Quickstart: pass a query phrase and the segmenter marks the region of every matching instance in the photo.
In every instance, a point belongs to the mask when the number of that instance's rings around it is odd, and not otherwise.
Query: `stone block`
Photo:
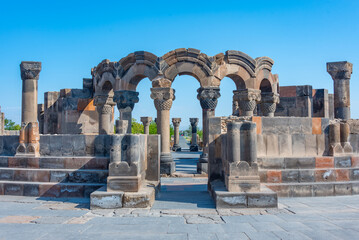
[[[284,168],[287,169],[298,169],[298,158],[284,158]]]
[[[58,183],[58,185],[50,184],[40,184],[39,187],[39,196],[46,197],[50,197],[59,198],[60,196],[61,191],[61,187]]]
[[[23,196],[27,196],[38,197],[39,195],[39,185],[37,184],[24,184]]]
[[[62,156],[62,147],[63,141],[62,139],[63,135],[49,135],[50,147],[50,155],[53,156]]]
[[[336,168],[347,168],[351,167],[351,158],[350,156],[346,156],[344,157],[335,157],[334,159],[334,163]]]
[[[315,174],[316,182],[330,182],[335,181],[336,177],[336,173],[335,170],[315,170]]]
[[[111,209],[122,208],[122,202],[124,193],[122,192],[106,192],[106,186],[105,186],[90,194],[90,208],[91,210],[98,209]]]
[[[315,160],[315,168],[334,168],[334,158],[332,157],[316,157]]]
[[[6,195],[10,195],[23,196],[24,185],[19,183],[5,183],[4,186],[4,194]]]
[[[277,193],[278,197],[290,197],[290,185],[269,185],[267,187],[269,188],[273,191]]]
[[[291,185],[290,190],[290,196],[293,197],[311,197],[312,195],[312,185],[308,184],[306,185],[302,184],[298,184],[296,185]]]
[[[84,186],[82,185],[76,185],[62,184],[60,190],[61,191],[60,196],[63,198],[83,198],[84,196]]]
[[[73,146],[73,139],[71,135],[63,135],[61,138],[61,148],[62,156],[73,156],[74,149]]]
[[[0,171],[0,180],[8,180],[10,181],[14,179],[14,171],[10,169],[4,169]]]
[[[148,186],[140,188],[140,191],[136,192],[125,192],[123,198],[123,207],[126,208],[147,208],[152,206],[155,200],[155,189],[152,187]]]
[[[299,173],[299,182],[315,182],[315,171],[313,170],[300,170]]]
[[[85,156],[86,154],[86,143],[85,136],[83,135],[72,135],[70,140],[71,140],[73,147],[73,155],[76,156]]]
[[[50,182],[68,182],[69,173],[68,172],[60,171],[51,171],[50,174]]]
[[[9,165],[8,163],[9,159],[8,161],[9,158],[8,157],[0,156],[0,167],[8,167]]]
[[[299,170],[283,170],[282,173],[282,181],[283,183],[288,182],[299,182]]]
[[[5,195],[4,190],[4,183],[0,183],[0,195]]]
[[[308,157],[304,158],[298,158],[298,168],[301,169],[311,169],[315,168],[315,158],[313,157]]]
[[[359,194],[359,183],[352,183],[352,194]]]
[[[355,181],[359,180],[359,169],[350,169],[350,180]]]
[[[160,173],[159,169],[160,161],[160,136],[158,135],[147,135],[147,163],[146,176],[146,180],[153,181],[159,181],[160,179]]]
[[[326,135],[324,134],[320,134],[316,135],[317,154],[319,156],[321,156],[326,155],[327,151],[326,150]]]
[[[259,172],[260,182],[267,182],[267,171],[265,170],[260,170]]]
[[[292,136],[289,134],[280,134],[282,135],[278,135],[279,154],[281,156],[291,156],[292,154]]]
[[[315,135],[322,134],[322,124],[321,120],[323,119],[319,118],[314,118],[313,116],[312,121],[312,134]]]
[[[352,184],[348,183],[349,184],[335,184],[334,187],[334,195],[351,195],[352,193]]]
[[[270,193],[268,194],[259,193],[255,194],[256,193],[248,193],[248,208],[275,208],[278,206],[277,203],[277,195],[275,194]]]
[[[141,177],[142,176],[109,176],[107,179],[107,191],[110,192],[118,191],[129,192],[138,192],[142,184]]]
[[[105,135],[97,135],[94,140],[94,154],[97,156],[106,156],[105,143]]]
[[[318,155],[317,148],[317,136],[315,135],[310,134],[306,134],[305,137],[305,152],[306,156],[314,156]]]
[[[336,171],[336,181],[350,181],[350,173],[349,169],[338,169],[334,170]]]
[[[19,136],[4,136],[2,137],[3,141],[3,151],[2,155],[10,156],[14,156],[16,152],[16,148],[18,147],[19,143]]]
[[[170,175],[175,172],[176,167],[176,163],[174,162],[161,162],[160,165],[160,174],[165,174]]]
[[[86,154],[87,155],[95,155],[95,140],[97,136],[95,135],[85,135]]]
[[[303,134],[293,134],[292,137],[292,155],[295,156],[303,156],[305,153],[305,135]]]
[[[270,183],[281,183],[282,181],[282,171],[278,170],[268,170],[267,173],[267,182]]]
[[[313,187],[313,196],[333,196],[334,194],[334,184],[328,183],[326,184],[314,184]]]
[[[260,158],[259,163],[261,168],[270,169],[280,169],[284,168],[284,158],[276,157],[277,158],[270,157],[266,157],[268,158]]]
[[[102,187],[104,186],[99,184],[94,185],[96,184],[92,184],[90,185],[86,185],[82,186],[84,187],[84,198],[90,198],[90,196],[92,193],[96,191]],[[104,187],[106,187],[105,185]]]
[[[266,140],[265,135],[259,134],[257,136],[257,155],[260,156],[266,156],[267,151],[266,144]]]
[[[63,158],[49,157],[41,157],[43,158],[39,158],[39,167],[42,168],[57,169],[61,169],[65,168],[64,161],[64,159]]]
[[[50,142],[51,136],[49,135],[40,135],[40,155],[43,156],[49,156],[51,155],[51,151],[50,147],[51,143]]]
[[[202,174],[208,173],[208,163],[202,162],[197,162],[197,173]]]

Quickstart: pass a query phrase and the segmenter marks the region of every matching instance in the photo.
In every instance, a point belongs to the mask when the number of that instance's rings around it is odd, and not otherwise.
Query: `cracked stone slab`
[[[44,216],[46,217],[41,217],[33,220],[29,223],[40,224],[63,224],[72,218],[68,217],[56,216]]]
[[[184,215],[185,220],[186,218],[186,223],[189,224],[223,224],[224,222],[222,218],[218,215]]]

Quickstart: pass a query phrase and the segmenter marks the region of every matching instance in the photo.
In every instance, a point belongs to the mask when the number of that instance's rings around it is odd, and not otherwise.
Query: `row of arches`
[[[145,78],[149,78],[152,83],[153,87],[170,87],[177,76],[186,75],[193,76],[199,83],[201,87],[219,87],[222,79],[226,77],[232,79],[236,86],[237,90],[246,89],[257,89],[263,92],[270,92],[277,93],[279,89],[278,76],[271,73],[273,64],[273,60],[267,57],[261,57],[254,59],[242,52],[231,50],[216,55],[212,57],[200,52],[199,50],[190,48],[181,48],[169,52],[161,57],[145,51],[140,51],[132,53],[117,62],[112,62],[106,59],[93,68],[91,72],[93,77],[95,94],[107,93],[111,91],[124,90],[136,91],[138,83]]]

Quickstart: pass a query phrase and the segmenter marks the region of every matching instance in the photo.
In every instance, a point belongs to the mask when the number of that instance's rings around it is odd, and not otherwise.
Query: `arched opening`
[[[234,75],[230,75],[232,76],[225,77],[221,80],[220,87],[220,92],[221,96],[218,100],[218,102],[216,110],[216,116],[225,116],[236,115],[236,111],[238,111],[238,107],[233,100],[233,91],[236,90],[241,89],[245,89],[245,84],[243,80],[239,77]]]
[[[262,93],[267,92],[272,92],[272,89],[270,81],[268,79],[264,79],[261,81],[260,88],[260,89]]]

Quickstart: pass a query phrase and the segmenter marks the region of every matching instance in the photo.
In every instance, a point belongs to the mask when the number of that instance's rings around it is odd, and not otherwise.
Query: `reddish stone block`
[[[336,181],[348,181],[350,180],[349,173],[349,169],[336,169]]]
[[[50,178],[50,176],[49,171],[45,170],[25,170],[21,169],[23,170],[15,170],[14,173],[14,180],[17,181],[25,181],[44,182],[49,182]]]
[[[39,182],[49,182],[50,180],[50,171],[46,170],[42,170],[40,171],[33,171],[32,180],[30,181]]]
[[[108,169],[109,163],[109,158],[93,158],[89,160],[84,166],[85,169]]]
[[[314,167],[319,168],[334,168],[334,158],[332,157],[317,157],[315,158],[316,166]]]
[[[351,166],[354,167],[359,167],[359,157],[356,157],[352,156],[351,159]]]
[[[336,177],[336,173],[335,170],[315,170],[315,181],[318,182],[324,182],[335,181]]]
[[[25,168],[27,167],[26,158],[13,157],[9,157],[8,162],[8,167],[13,168]]]
[[[39,158],[28,158],[27,161],[27,168],[39,168]]]
[[[267,182],[270,183],[281,183],[282,181],[282,172],[279,170],[268,170],[267,173]]]
[[[78,102],[77,110],[80,111],[95,111],[96,109],[93,103],[95,101],[92,99],[79,99]]]
[[[320,118],[312,118],[312,134],[322,134],[322,119]]]
[[[280,87],[280,96],[283,97],[295,97],[297,96],[296,87],[297,86],[283,86],[285,87]]]
[[[39,195],[43,197],[60,197],[61,190],[61,186],[60,185],[46,184],[40,184],[39,187]]]
[[[0,195],[4,195],[4,184],[2,183],[0,183]]]
[[[260,117],[254,117],[256,116],[252,117],[252,122],[255,122],[256,124],[256,128],[257,134],[261,134],[262,132],[262,118]]]

